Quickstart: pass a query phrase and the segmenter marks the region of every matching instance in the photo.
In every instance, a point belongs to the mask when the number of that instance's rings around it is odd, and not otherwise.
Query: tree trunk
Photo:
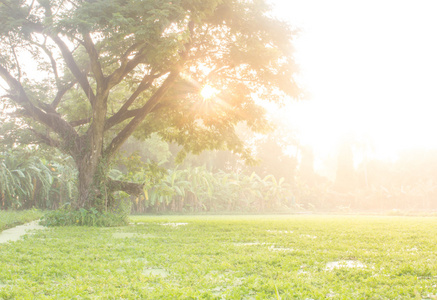
[[[98,157],[92,152],[77,162],[78,174],[78,185],[79,197],[77,203],[76,208],[88,208],[93,207],[99,210],[105,210],[115,204],[111,195],[117,191],[123,191],[130,195],[139,196],[144,190],[144,184],[114,180],[110,179],[107,175],[109,170],[108,167],[108,162],[106,158]]]
[[[104,208],[105,200],[106,199],[102,193],[106,177],[106,165],[102,156],[103,142],[103,130],[100,135],[88,135],[86,141],[81,143],[83,147],[78,147],[81,151],[80,155],[76,156],[76,163],[78,171],[78,188],[79,196],[76,204],[77,208],[87,208],[94,207],[100,210]]]
[[[79,192],[77,204],[77,208],[88,208],[96,206],[96,202],[97,198],[101,196],[99,187],[101,183],[99,180],[98,167],[98,163],[92,162],[91,163],[88,159],[84,159],[77,164],[78,170],[78,192]]]

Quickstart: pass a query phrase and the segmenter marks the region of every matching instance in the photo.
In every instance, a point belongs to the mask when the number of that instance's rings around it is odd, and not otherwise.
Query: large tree
[[[300,91],[293,78],[296,68],[293,56],[292,40],[296,33],[287,24],[272,18],[265,0],[0,0],[0,74],[6,90],[1,100],[15,103],[14,115],[19,116],[38,141],[60,149],[73,157],[79,173],[77,207],[103,207],[111,191],[118,189],[134,191],[139,189],[127,183],[109,181],[106,175],[109,163],[124,142],[133,134],[146,137],[155,132],[165,140],[183,145],[182,153],[198,153],[205,149],[227,149],[248,158],[250,153],[234,131],[235,124],[245,121],[253,131],[263,131],[268,127],[263,110],[256,101],[282,101],[284,94],[298,98]],[[202,98],[201,89],[209,85],[209,92]]]

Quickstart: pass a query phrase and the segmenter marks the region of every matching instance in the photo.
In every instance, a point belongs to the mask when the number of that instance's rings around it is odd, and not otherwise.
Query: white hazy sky
[[[357,1],[353,0],[270,0],[278,16],[301,28],[302,32],[295,45],[297,49],[296,57],[301,66],[302,80],[311,95],[311,100],[292,105],[287,111],[286,116],[293,126],[300,128],[302,141],[314,146],[316,152],[325,154],[334,148],[341,135],[350,132],[372,139],[374,149],[373,156],[384,159],[394,159],[400,150],[420,147],[437,148],[437,1],[417,0],[412,1],[376,0]]]

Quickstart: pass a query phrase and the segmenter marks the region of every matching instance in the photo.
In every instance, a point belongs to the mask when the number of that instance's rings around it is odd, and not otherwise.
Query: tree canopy
[[[154,132],[168,142],[175,142],[183,146],[181,157],[187,153],[198,153],[206,149],[222,149],[241,154],[243,158],[250,159],[250,152],[235,133],[234,126],[244,121],[252,131],[264,132],[270,127],[264,116],[264,110],[257,101],[283,101],[285,95],[298,98],[301,92],[294,78],[297,69],[293,55],[292,39],[297,34],[289,25],[272,17],[268,6],[264,0],[170,0],[1,0],[0,5],[0,75],[5,86],[2,102],[13,103],[17,109],[11,110],[16,118],[20,118],[20,127],[30,131],[34,143],[43,143],[58,148],[73,157],[78,170],[79,197],[77,207],[102,207],[107,204],[108,193],[116,189],[139,191],[122,182],[112,182],[106,177],[108,164],[129,136],[148,137]],[[210,97],[202,97],[201,89],[208,85],[218,91]]]

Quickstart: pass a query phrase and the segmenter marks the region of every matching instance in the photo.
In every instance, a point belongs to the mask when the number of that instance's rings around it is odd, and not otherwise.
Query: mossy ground
[[[437,294],[437,218],[388,217],[318,216],[181,216],[139,217],[131,217],[133,224],[125,227],[104,228],[82,227],[61,227],[49,228],[14,243],[0,244],[0,299],[277,299],[276,289],[282,299],[434,299]]]

